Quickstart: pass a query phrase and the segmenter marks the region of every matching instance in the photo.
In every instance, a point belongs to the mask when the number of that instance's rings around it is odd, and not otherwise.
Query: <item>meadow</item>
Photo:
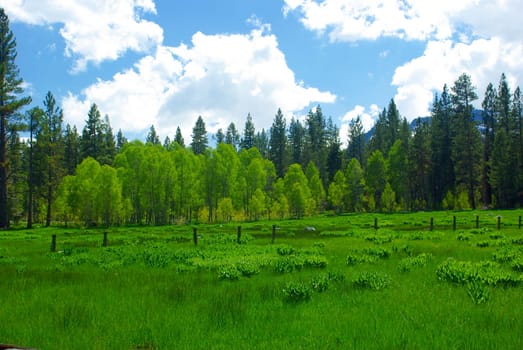
[[[242,223],[240,236],[238,224],[148,227],[121,227],[108,229],[52,228],[0,231],[0,342],[44,349],[438,349],[523,349],[523,231],[520,218],[523,211],[435,212],[392,214],[356,214],[295,220]],[[56,234],[56,251],[51,252],[51,236]],[[102,241],[106,232],[107,244]]]

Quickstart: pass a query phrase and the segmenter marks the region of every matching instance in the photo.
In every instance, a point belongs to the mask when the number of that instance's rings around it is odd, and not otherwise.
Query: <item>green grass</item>
[[[517,228],[520,211],[447,213],[448,212],[330,216],[301,220],[243,223],[241,245],[236,242],[237,225],[198,225],[198,247],[192,243],[193,226],[129,227],[92,230],[65,228],[41,228],[30,231],[18,230],[0,232],[0,343],[12,343],[43,349],[272,349],[276,348],[311,349],[479,349],[523,349],[523,290],[521,278],[523,230]],[[49,253],[52,233],[57,235],[57,253]],[[102,247],[103,231],[108,232],[109,247]],[[276,240],[272,245],[272,225],[278,225]],[[502,230],[497,230],[497,215],[502,215]],[[480,215],[480,229],[475,229],[475,214]],[[434,231],[428,230],[431,216],[434,220]],[[456,231],[451,228],[454,214],[457,222]],[[380,229],[374,230],[375,217]]]

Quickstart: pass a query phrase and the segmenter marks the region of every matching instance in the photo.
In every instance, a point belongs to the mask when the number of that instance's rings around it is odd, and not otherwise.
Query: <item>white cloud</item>
[[[502,72],[506,72],[509,82],[521,81],[523,77],[523,62],[515,58],[523,56],[523,44],[504,42],[500,38],[476,39],[469,44],[459,43],[454,43],[450,41],[429,41],[422,56],[416,58],[397,68],[393,77],[392,84],[398,87],[395,100],[401,113],[409,119],[428,115],[434,93],[442,90],[444,83],[451,87],[455,80],[464,72],[471,75],[479,97],[477,104],[479,108],[486,87],[490,81],[496,85]]]
[[[173,136],[177,126],[181,128],[185,138],[189,140],[194,123],[199,114],[203,117],[209,132],[215,132],[219,128],[225,129],[231,121],[242,131],[248,112],[252,115],[258,130],[269,128],[279,107],[287,116],[317,103],[333,103],[337,96],[297,82],[293,72],[287,65],[284,55],[279,49],[276,36],[264,33],[262,28],[245,35],[206,35],[202,33],[193,34],[191,46],[183,45],[176,47],[159,46],[155,54],[142,58],[133,68],[115,75],[111,80],[100,81],[85,89],[80,96],[70,94],[63,101],[65,117],[71,116],[76,125],[83,125],[90,103],[96,103],[101,111],[109,115],[114,129],[137,133],[154,125],[162,137]]]
[[[310,30],[328,34],[329,38],[333,41],[346,41],[373,40],[383,37],[392,37],[411,40],[422,40],[430,38],[447,38],[451,35],[453,28],[452,17],[468,6],[477,2],[473,0],[456,1],[452,0],[429,1],[423,0],[357,0],[353,1],[335,0],[285,0],[284,13],[298,12],[305,27]]]
[[[390,37],[405,40],[419,40],[426,41],[427,45],[422,56],[414,58],[396,69],[391,84],[398,87],[395,99],[401,113],[409,119],[427,115],[435,92],[440,91],[446,82],[450,87],[462,72],[466,72],[471,75],[481,101],[486,85],[490,82],[496,83],[501,73],[505,72],[510,82],[521,81],[523,77],[523,44],[521,40],[520,17],[523,12],[523,3],[519,0],[445,0],[437,1],[415,0],[285,0],[284,13],[296,13],[305,27],[310,30],[328,36],[331,41],[342,41],[353,42],[361,40],[375,40],[385,37]]]
[[[62,25],[59,31],[66,43],[65,54],[75,59],[73,71],[83,71],[89,63],[98,64],[106,60],[116,60],[128,50],[143,53],[152,52],[163,40],[163,30],[157,24],[140,18],[141,13],[157,13],[153,0],[114,0],[110,1],[102,0],[79,1],[39,0],[0,0],[0,6],[4,7],[11,20],[36,25],[52,25],[58,23]]]

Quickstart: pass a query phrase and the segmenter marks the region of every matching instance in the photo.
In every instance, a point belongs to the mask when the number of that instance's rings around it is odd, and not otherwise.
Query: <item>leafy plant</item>
[[[221,280],[225,280],[234,281],[239,279],[241,275],[241,272],[233,265],[227,265],[219,268],[218,273],[218,278]]]
[[[476,304],[482,304],[488,301],[490,297],[490,293],[488,288],[486,284],[480,281],[476,280],[471,280],[473,281],[468,282],[466,286],[467,293],[472,300]]]
[[[391,278],[386,274],[378,272],[361,272],[353,281],[354,286],[360,288],[364,288],[374,290],[381,290],[389,286],[391,282]]]
[[[278,247],[277,248],[277,253],[282,256],[291,255],[295,253],[297,251],[292,247],[287,245],[283,245]]]
[[[290,303],[297,303],[309,301],[312,297],[312,289],[308,285],[301,282],[288,282],[285,286],[283,290],[284,300]]]
[[[433,258],[432,254],[423,253],[415,257],[408,257],[401,260],[398,267],[401,272],[406,272],[411,270],[414,268],[416,268],[424,266]]]
[[[248,277],[261,273],[259,267],[255,262],[247,260],[242,260],[237,263],[236,266],[237,270],[242,274],[240,275]]]
[[[312,289],[318,292],[323,292],[327,290],[329,286],[330,280],[330,278],[328,274],[321,274],[312,278],[311,283]]]
[[[327,265],[327,260],[324,256],[318,255],[309,255],[304,258],[304,266],[308,267],[317,268],[325,268]]]

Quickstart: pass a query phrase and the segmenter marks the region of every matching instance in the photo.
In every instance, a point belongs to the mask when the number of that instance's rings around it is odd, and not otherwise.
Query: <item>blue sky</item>
[[[481,98],[488,83],[498,84],[500,73],[505,72],[513,90],[523,77],[523,43],[519,26],[523,5],[519,0],[442,0],[438,1],[416,0],[195,0],[191,1],[171,0],[0,0],[10,19],[18,44],[18,65],[35,105],[41,105],[47,91],[51,91],[62,105],[65,121],[82,129],[90,104],[96,103],[103,115],[108,114],[115,133],[119,128],[130,138],[143,138],[152,124],[162,137],[172,136],[179,125],[188,142],[197,116],[203,116],[209,132],[213,133],[233,122],[242,132],[248,112],[252,115],[257,130],[269,129],[277,109],[281,108],[289,122],[291,117],[301,118],[318,103],[341,129],[340,138],[346,142],[348,122],[360,114],[369,129],[378,112],[394,97],[401,113],[410,120],[427,114],[434,94],[446,83],[450,85],[463,71],[470,74]]]

